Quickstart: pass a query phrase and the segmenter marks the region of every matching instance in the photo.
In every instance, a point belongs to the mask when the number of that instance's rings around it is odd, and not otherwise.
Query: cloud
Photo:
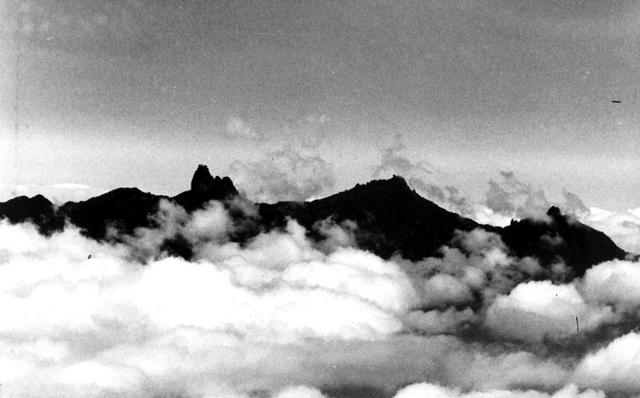
[[[327,398],[319,390],[304,386],[297,386],[295,387],[289,387],[278,393],[274,398]]]
[[[294,142],[298,146],[309,149],[314,149],[319,147],[326,142],[330,135],[329,133],[332,126],[332,122],[331,118],[327,112],[319,110],[301,114],[293,114],[288,120],[285,126],[284,132],[286,139],[290,142]]]
[[[532,281],[517,285],[508,295],[497,297],[487,310],[486,324],[493,332],[504,337],[528,341],[541,341],[544,337],[559,338],[577,334],[575,318],[579,318],[580,328],[584,331],[594,330],[604,323],[613,322],[616,318],[611,308],[588,304],[573,285],[555,285],[548,281]]]
[[[416,189],[419,194],[448,210],[473,219],[479,223],[500,226],[508,226],[511,220],[525,218],[546,219],[546,212],[553,205],[559,206],[564,214],[572,215],[583,220],[589,216],[590,211],[577,194],[563,189],[563,202],[553,202],[548,200],[544,191],[517,178],[513,171],[501,171],[499,179],[493,179],[488,182],[488,188],[482,201],[471,200],[459,189],[450,185],[440,185],[429,182],[436,177],[435,168],[425,160],[414,160],[405,154],[407,149],[400,134],[396,134],[389,146],[381,150],[381,158],[373,173],[374,178],[387,177],[396,174],[404,177],[412,188]]]
[[[472,302],[473,297],[469,286],[451,275],[440,273],[426,280],[424,284],[424,304],[429,307],[436,307],[442,304],[460,304]]]
[[[226,135],[230,138],[238,139],[257,139],[261,136],[244,120],[238,117],[230,117],[227,121],[225,127],[225,131]]]
[[[516,218],[532,217],[538,218],[546,214],[547,209],[551,206],[543,191],[538,189],[534,189],[531,185],[525,183],[516,178],[513,172],[503,171],[500,174],[502,179],[498,181],[492,180],[489,181],[489,188],[486,194],[486,205],[493,211],[501,214],[512,215]]]
[[[615,243],[625,250],[636,253],[640,253],[640,208],[632,209],[622,212],[609,211],[593,207],[590,207],[588,213],[580,217],[580,221],[607,234]]]
[[[379,177],[389,172],[397,173],[406,178],[419,174],[432,174],[431,167],[426,161],[413,161],[401,153],[407,148],[402,141],[402,137],[400,134],[396,134],[393,139],[393,142],[386,148],[381,151],[381,161],[379,165],[377,165],[374,171],[374,177]]]
[[[403,142],[401,134],[396,134],[393,139],[390,145],[382,150],[380,162],[375,168],[373,174],[374,178],[389,177],[393,174],[399,175],[406,179],[409,185],[415,189],[422,195],[451,211],[467,216],[471,214],[472,210],[465,196],[456,188],[452,186],[446,186],[442,187],[426,181],[430,179],[434,172],[431,164],[424,160],[420,160],[416,161],[411,159],[403,153],[407,148]]]
[[[251,199],[262,202],[274,202],[280,200],[287,200],[300,201],[309,199],[322,193],[327,189],[333,187],[335,183],[335,174],[330,164],[318,155],[305,151],[300,151],[290,147],[271,151],[258,161],[250,162],[235,161],[230,166],[230,173],[239,186],[245,187],[246,193]]]
[[[574,380],[582,385],[614,391],[632,393],[640,392],[640,382],[636,376],[640,370],[640,335],[634,332],[617,338],[610,342],[607,346],[588,355],[580,362],[575,371]]]
[[[407,314],[403,319],[405,326],[408,330],[432,335],[447,334],[454,334],[464,328],[465,324],[477,322],[476,317],[472,310],[468,307],[463,310],[457,310],[454,308],[449,308],[443,311],[437,310],[425,311],[414,311]]]
[[[416,290],[421,295],[423,308],[437,308],[447,305],[471,304],[478,301],[490,302],[498,295],[507,293],[520,282],[549,274],[531,257],[517,258],[510,256],[506,247],[498,235],[481,229],[477,229],[469,232],[458,231],[450,245],[441,248],[442,257],[424,259],[416,263],[406,263],[400,262],[407,273],[412,276]]]
[[[510,171],[501,171],[499,180],[490,180],[488,189],[486,193],[485,204],[489,210],[493,213],[518,219],[527,217],[532,218],[544,218],[548,209],[553,205],[560,207],[563,213],[575,216],[583,216],[588,213],[588,209],[581,199],[577,195],[566,190],[563,190],[564,203],[550,202],[547,198],[544,190],[534,187],[530,184],[524,182],[516,177],[514,172]]]
[[[48,238],[39,235],[33,226],[0,223],[0,307],[3,321],[0,327],[1,357],[0,365],[5,391],[20,396],[41,387],[40,396],[48,396],[43,390],[62,392],[67,396],[132,396],[148,388],[170,388],[160,385],[175,374],[178,390],[187,389],[187,381],[195,378],[193,394],[211,390],[204,380],[225,368],[228,360],[238,361],[237,366],[251,366],[251,360],[241,359],[258,344],[304,352],[307,340],[325,339],[336,342],[358,340],[375,342],[402,330],[401,316],[414,304],[416,297],[408,278],[397,265],[353,248],[343,247],[326,254],[314,249],[300,226],[291,222],[286,231],[260,235],[245,247],[213,237],[223,235],[228,221],[221,206],[213,203],[207,208],[188,216],[165,203],[158,217],[192,241],[199,260],[192,262],[161,254],[160,245],[148,244],[175,233],[162,223],[152,238],[148,229],[131,237],[126,245],[106,245],[82,237],[77,230],[70,227]],[[137,246],[145,246],[150,254],[145,265],[131,261],[130,251]],[[218,359],[202,364],[204,354]],[[191,353],[182,353],[184,343]],[[269,386],[276,388],[279,383],[270,381]],[[281,369],[285,375],[294,370]],[[266,366],[266,358],[259,363]]]
[[[636,262],[614,261],[592,267],[583,278],[561,285],[539,279],[553,276],[530,258],[514,258],[498,235],[482,230],[458,233],[440,257],[411,262],[397,257],[388,261],[354,247],[355,222],[336,224],[330,218],[314,226],[326,239],[320,243],[309,240],[305,229],[291,220],[283,230],[263,232],[241,245],[230,239],[240,227],[228,213],[241,211],[249,217],[257,216],[255,208],[242,201],[235,203],[210,202],[205,208],[191,213],[167,201],[162,201],[153,228],[142,228],[112,244],[90,240],[70,226],[45,238],[33,225],[0,223],[0,373],[5,396],[134,397],[331,397],[355,387],[389,396],[409,397],[426,391],[462,398],[479,396],[532,397],[600,397],[604,394],[583,388],[639,393],[640,386],[617,375],[635,371],[635,356],[618,354],[625,347],[633,353],[636,337],[619,340],[637,313]],[[191,261],[174,256],[165,243],[178,237],[191,252]],[[575,332],[575,316],[580,317],[580,335]]]
[[[426,397],[439,398],[542,398],[604,398],[605,394],[600,391],[586,390],[581,393],[575,385],[569,385],[552,394],[536,391],[518,391],[496,390],[480,391],[462,392],[461,390],[428,383],[422,383],[405,387],[396,394],[393,398],[422,398]]]
[[[600,264],[590,269],[586,272],[581,285],[585,297],[594,302],[613,305],[617,309],[621,311],[635,311],[640,305],[640,292],[638,289],[640,282],[640,265],[636,262],[616,260]]]
[[[588,215],[589,210],[581,199],[575,194],[563,189],[564,202],[560,203],[553,203],[548,200],[544,191],[518,179],[512,171],[501,171],[499,179],[489,181],[484,201],[480,202],[473,202],[462,192],[456,187],[449,185],[441,186],[428,181],[434,179],[434,167],[425,160],[414,161],[404,153],[407,149],[402,140],[402,136],[397,134],[390,145],[382,150],[380,162],[374,169],[374,177],[389,177],[391,173],[403,176],[411,186],[415,189],[424,197],[451,211],[473,219],[480,223],[502,226],[508,225],[511,219],[519,219],[527,217],[544,218],[547,210],[554,204],[561,207],[563,213],[581,217]]]

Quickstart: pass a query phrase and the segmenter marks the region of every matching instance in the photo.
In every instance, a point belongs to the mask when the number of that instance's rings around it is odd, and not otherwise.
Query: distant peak
[[[191,183],[191,190],[197,192],[204,190],[210,185],[216,182],[210,173],[208,168],[206,165],[200,164],[197,168],[192,178]]]
[[[550,217],[555,219],[556,218],[562,216],[562,213],[559,207],[555,206],[553,206],[548,209],[547,214]]]
[[[239,195],[233,183],[229,177],[222,177],[216,176],[214,179],[206,165],[200,164],[197,168],[191,180],[191,191],[208,197],[212,199],[223,199],[230,196]]]
[[[395,174],[388,180],[391,182],[393,182],[397,184],[403,185],[408,187],[408,185],[406,181],[402,176],[396,175]]]
[[[559,207],[555,206],[553,206],[549,208],[547,212],[547,216],[557,225],[561,225],[562,226],[567,225],[567,224],[571,219],[567,215],[563,214]]]
[[[388,179],[374,180],[364,185],[370,188],[385,189],[400,191],[411,191],[411,189],[404,178],[398,175],[394,175]]]

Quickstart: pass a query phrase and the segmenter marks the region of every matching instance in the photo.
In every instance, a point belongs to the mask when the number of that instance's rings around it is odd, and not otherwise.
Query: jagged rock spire
[[[233,183],[229,177],[223,177],[223,178],[216,176],[215,178],[211,175],[207,166],[200,164],[197,168],[191,181],[191,192],[202,195],[212,199],[223,199],[232,196],[239,195]]]

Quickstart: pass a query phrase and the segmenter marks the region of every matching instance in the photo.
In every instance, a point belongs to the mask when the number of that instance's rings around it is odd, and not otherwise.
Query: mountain
[[[547,212],[548,220],[537,221],[529,219],[513,222],[501,231],[502,240],[519,256],[532,256],[537,258],[544,264],[548,265],[562,260],[579,276],[583,275],[590,266],[612,259],[624,259],[628,254],[620,248],[605,234],[562,214],[558,207],[553,206]]]
[[[64,225],[64,217],[57,213],[54,205],[42,195],[37,195],[31,198],[24,196],[20,196],[12,199],[6,202],[0,203],[0,218],[6,218],[9,222],[14,223],[31,222],[37,226],[39,231],[43,234],[48,234],[56,230],[62,229]]]
[[[89,237],[99,240],[106,237],[110,229],[119,233],[131,234],[139,227],[147,227],[152,225],[152,221],[149,216],[157,212],[160,200],[165,197],[141,191],[137,188],[119,188],[99,196],[80,202],[68,202],[60,207],[59,212],[73,224],[81,228]]]
[[[162,198],[182,207],[189,212],[202,208],[211,200],[221,201],[229,209],[236,222],[243,226],[230,239],[243,243],[261,232],[284,227],[288,219],[294,219],[307,229],[311,238],[320,242],[324,237],[322,227],[330,220],[339,225],[355,225],[352,230],[357,246],[387,259],[396,254],[411,260],[440,255],[440,247],[451,243],[456,231],[469,231],[478,228],[498,234],[514,255],[536,257],[546,268],[562,260],[573,272],[574,276],[581,275],[592,265],[608,260],[625,258],[628,254],[603,233],[562,214],[558,208],[551,207],[545,220],[523,219],[503,228],[480,224],[444,209],[424,198],[410,188],[402,177],[396,176],[386,180],[376,180],[324,198],[307,202],[280,202],[272,204],[257,203],[258,214],[250,217],[233,209],[232,202],[241,196],[229,177],[213,177],[206,166],[199,165],[192,179],[190,189],[173,197],[156,195],[133,188],[120,188],[82,202],[68,202],[58,208],[40,194],[31,198],[21,196],[0,204],[0,218],[6,218],[13,223],[29,221],[37,225],[41,233],[48,234],[63,228],[66,221],[79,227],[85,235],[97,240],[116,239],[123,234],[131,234],[139,227],[152,227]],[[189,257],[191,252],[184,241],[167,243],[169,253]]]
[[[387,180],[377,180],[322,199],[303,203],[282,202],[271,205],[263,203],[260,207],[260,213],[264,222],[271,227],[283,224],[286,217],[293,218],[309,230],[314,230],[319,222],[329,218],[339,224],[349,220],[357,224],[354,234],[359,247],[373,252],[386,259],[396,252],[406,258],[416,260],[435,255],[440,247],[450,241],[456,230],[469,231],[480,226],[474,221],[450,212],[423,198],[408,186],[405,180],[397,175]],[[493,227],[484,227],[493,231]]]
[[[233,183],[229,177],[212,177],[206,165],[199,165],[194,174],[191,183],[191,189],[180,194],[173,198],[175,202],[183,207],[188,211],[192,211],[199,208],[205,203],[211,200],[225,200],[238,196],[238,192]]]

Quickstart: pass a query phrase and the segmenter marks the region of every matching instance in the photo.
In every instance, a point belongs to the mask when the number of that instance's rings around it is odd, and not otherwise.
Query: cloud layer
[[[567,284],[552,282],[563,269],[545,270],[532,258],[515,258],[495,234],[480,230],[458,234],[440,257],[411,262],[401,258],[386,260],[354,247],[351,233],[358,225],[325,223],[320,227],[327,239],[319,243],[309,240],[303,227],[292,221],[283,229],[263,233],[242,247],[229,238],[237,228],[226,209],[257,215],[247,202],[213,203],[191,214],[168,202],[162,202],[154,228],[140,229],[116,243],[94,242],[72,227],[44,238],[29,224],[12,225],[0,221],[0,364],[3,392],[6,396],[131,397],[343,397],[358,389],[387,397],[439,396],[464,398],[490,396],[517,397],[603,397],[605,392],[638,394],[640,386],[633,382],[639,338],[634,331],[640,302],[635,281],[640,279],[637,262],[609,261],[589,269],[584,277]],[[179,236],[194,253],[193,262],[168,255],[165,243]]]

